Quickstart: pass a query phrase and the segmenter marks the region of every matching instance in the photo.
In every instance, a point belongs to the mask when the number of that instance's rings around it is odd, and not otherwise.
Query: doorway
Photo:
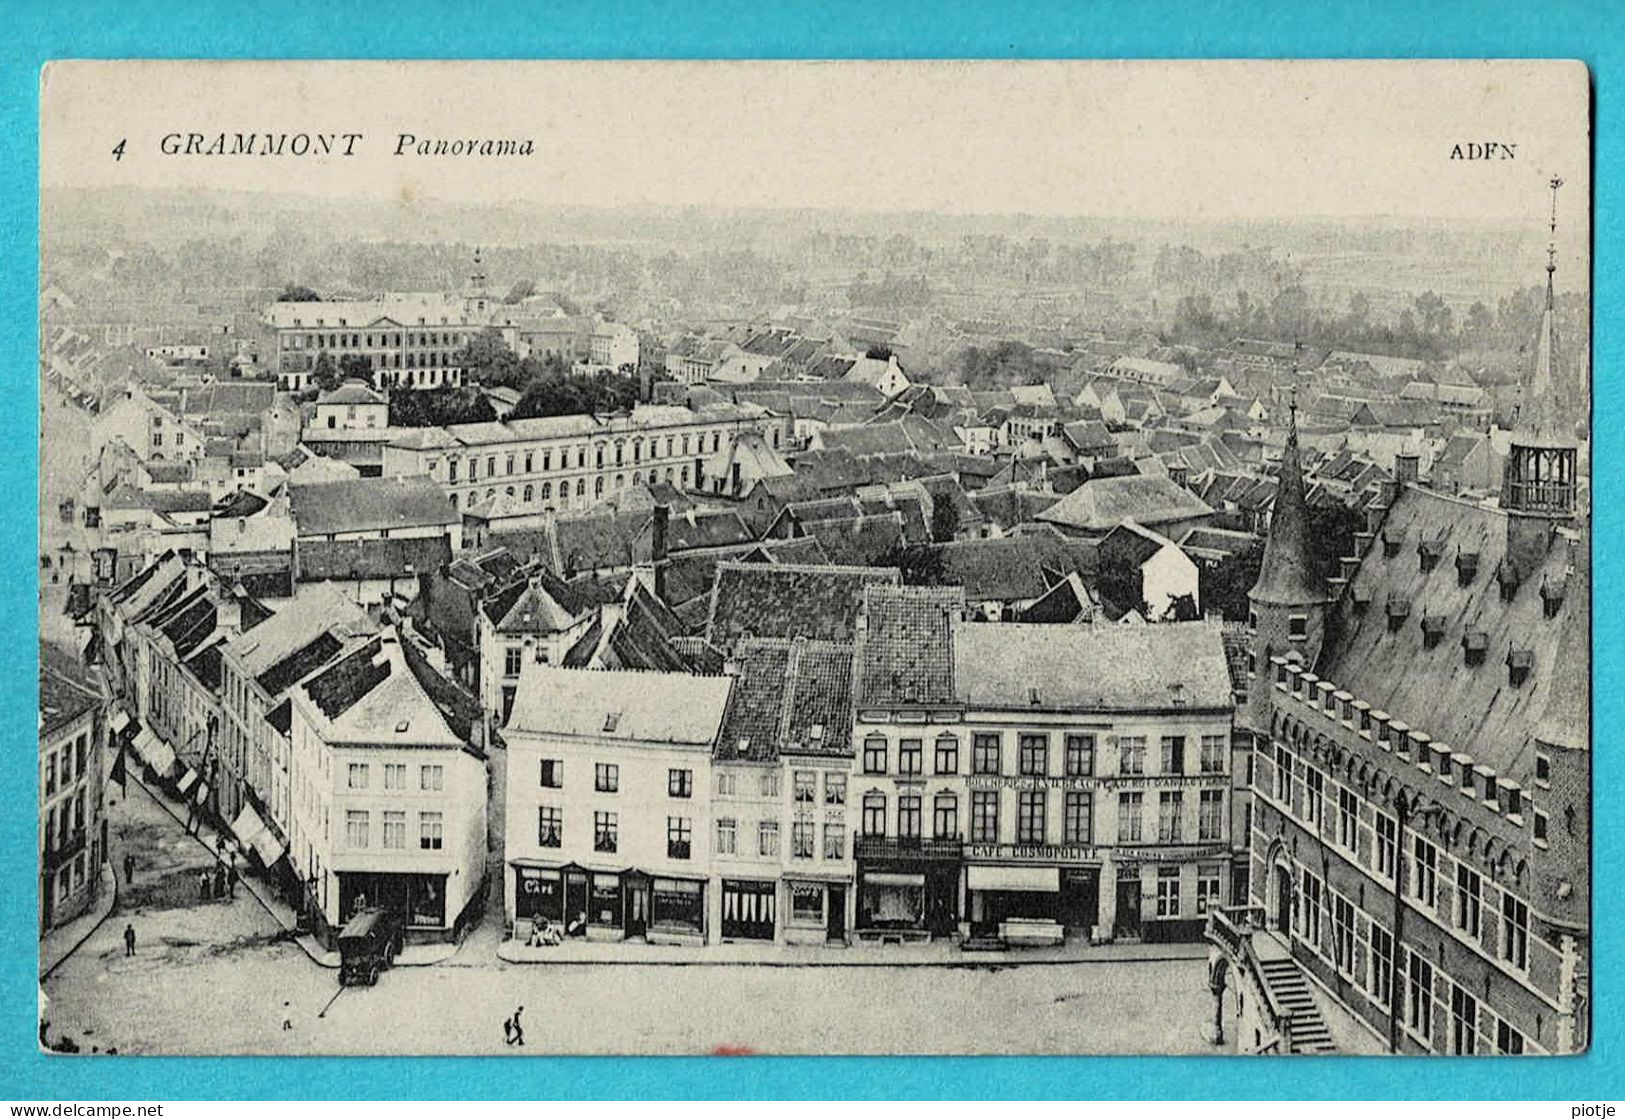
[[[1141,886],[1139,872],[1136,868],[1131,874],[1120,874],[1116,884],[1116,906],[1113,936],[1120,938],[1137,938],[1141,932]]]
[[[1099,906],[1099,870],[1092,869],[1068,870],[1063,872],[1059,912],[1060,921],[1065,927],[1082,930],[1086,936],[1097,922]]]
[[[642,877],[629,877],[627,881],[627,896],[625,922],[625,931],[628,938],[646,935],[649,921],[650,882]]]
[[[581,872],[571,872],[566,875],[565,884],[565,909],[564,918],[567,928],[581,919],[580,932],[584,935],[586,918],[588,907],[588,891],[587,876]]]
[[[1290,933],[1292,925],[1292,876],[1289,866],[1279,863],[1274,866],[1274,887],[1275,903],[1274,910],[1275,928],[1284,935]]]
[[[826,939],[832,942],[844,942],[846,925],[845,918],[845,906],[846,890],[844,885],[830,885],[827,894],[827,920]]]

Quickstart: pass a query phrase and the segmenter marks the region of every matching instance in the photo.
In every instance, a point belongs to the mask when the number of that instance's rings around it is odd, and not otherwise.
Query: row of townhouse
[[[610,415],[569,415],[402,430],[391,437],[383,452],[383,475],[426,475],[442,488],[459,511],[503,497],[512,515],[585,508],[633,486],[663,482],[692,491],[738,492],[734,470],[736,443],[757,438],[777,449],[786,436],[784,421],[758,406],[721,404],[698,409],[672,405],[639,405],[629,413]]]
[[[966,622],[958,589],[867,586],[855,641],[747,636],[732,646],[722,675],[597,672],[526,662],[506,727],[506,905],[509,921],[581,922],[588,938],[815,943],[941,937],[1058,940],[1064,937],[1191,939],[1206,910],[1245,896],[1246,776],[1231,758],[1232,685],[1219,629],[1200,622],[1144,627],[1005,625]]]
[[[40,687],[38,819],[39,929],[41,935],[87,911],[101,889],[101,869],[107,855],[103,757],[110,726],[104,695],[75,652],[44,641],[40,643]]]

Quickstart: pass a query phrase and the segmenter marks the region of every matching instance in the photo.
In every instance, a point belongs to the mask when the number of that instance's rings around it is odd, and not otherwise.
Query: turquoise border
[[[765,2],[475,5],[471,3],[367,4],[344,0],[172,4],[159,0],[26,0],[9,5],[0,36],[0,287],[0,368],[22,389],[36,384],[38,73],[46,59],[70,57],[1361,57],[1562,57],[1587,61],[1602,107],[1597,120],[1594,368],[1612,369],[1625,351],[1619,327],[1607,313],[1625,302],[1619,199],[1611,185],[1625,179],[1625,145],[1606,99],[1624,73],[1625,22],[1619,5],[1581,1],[1303,4],[1252,0],[1145,3],[891,3],[838,0],[772,5]],[[7,724],[0,768],[17,810],[0,815],[4,883],[0,899],[0,1096],[43,1102],[197,1098],[901,1098],[1619,1098],[1625,1095],[1620,968],[1622,890],[1605,888],[1622,852],[1621,813],[1611,797],[1598,798],[1594,1046],[1585,1058],[1534,1061],[1298,1059],[1286,1062],[1159,1058],[801,1059],[392,1059],[360,1063],[329,1059],[46,1059],[35,1051],[34,816],[36,682],[31,652],[0,662],[0,702],[16,717]],[[0,632],[14,634],[14,653],[35,630],[33,509],[0,532],[0,564],[17,575],[0,586]],[[36,494],[37,398],[22,392],[0,398],[0,414],[17,425],[12,454],[0,457],[0,491]],[[1611,494],[1619,483],[1625,395],[1607,375],[1596,379],[1595,493]],[[1620,588],[1622,508],[1607,503],[1595,513],[1595,599],[1608,602]],[[1615,614],[1598,619],[1596,678],[1614,679],[1625,625]],[[1625,765],[1607,748],[1598,751],[1595,788],[1621,788]],[[1618,727],[1625,700],[1598,689],[1596,723]]]

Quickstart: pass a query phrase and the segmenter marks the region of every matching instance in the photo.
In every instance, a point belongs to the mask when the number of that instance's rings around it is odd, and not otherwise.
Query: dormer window
[[[1482,664],[1485,658],[1488,642],[1488,636],[1486,632],[1481,630],[1468,630],[1462,638],[1462,645],[1464,653],[1464,663],[1469,666],[1474,666]]]
[[[1425,614],[1421,623],[1424,647],[1430,649],[1436,647],[1440,642],[1445,631],[1446,618],[1442,615],[1433,615]]]
[[[1532,667],[1533,659],[1533,653],[1532,649],[1514,647],[1509,651],[1506,662],[1508,669],[1508,675],[1509,683],[1515,687],[1520,686],[1527,678]]]
[[[1551,760],[1549,755],[1538,751],[1535,758],[1535,782],[1538,788],[1550,788],[1550,781]]]
[[[1508,561],[1504,560],[1498,565],[1496,576],[1499,586],[1501,599],[1505,604],[1514,601],[1518,587],[1518,580]]]
[[[1288,619],[1288,637],[1292,640],[1302,640],[1307,637],[1308,627],[1307,615],[1299,614],[1291,614]]]
[[[1358,585],[1352,588],[1350,593],[1354,612],[1358,614],[1365,614],[1372,597],[1370,586]]]
[[[1388,527],[1384,527],[1382,534],[1384,557],[1391,559],[1397,556],[1403,543],[1404,535],[1403,531]]]
[[[1420,571],[1425,573],[1430,572],[1436,567],[1444,549],[1443,542],[1439,540],[1424,540],[1419,544],[1418,549]]]
[[[1476,550],[1470,551],[1463,549],[1457,551],[1456,564],[1459,585],[1464,586],[1469,585],[1477,575],[1479,567],[1479,554]]]
[[[1565,598],[1568,576],[1565,574],[1556,578],[1549,577],[1543,581],[1540,592],[1543,604],[1543,616],[1548,619],[1555,618],[1561,609]]]
[[[1394,593],[1388,599],[1386,605],[1386,612],[1389,632],[1396,632],[1401,629],[1410,612],[1410,602],[1400,594]]]

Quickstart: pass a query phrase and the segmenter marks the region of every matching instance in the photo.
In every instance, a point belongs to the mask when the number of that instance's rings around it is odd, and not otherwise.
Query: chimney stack
[[[1415,485],[1419,480],[1419,454],[1414,451],[1407,450],[1395,454],[1394,475],[1396,485],[1401,488],[1407,485]]]

